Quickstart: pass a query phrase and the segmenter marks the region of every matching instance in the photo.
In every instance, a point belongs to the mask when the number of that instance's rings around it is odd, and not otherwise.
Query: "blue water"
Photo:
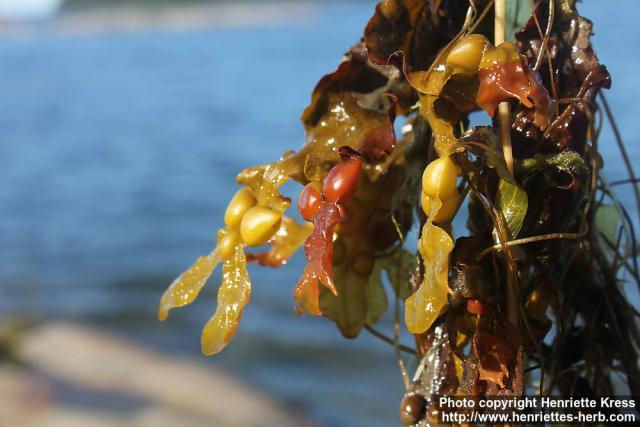
[[[155,307],[163,288],[198,256],[210,250],[227,200],[235,192],[234,174],[245,167],[260,164],[302,144],[304,137],[298,118],[317,79],[334,68],[346,48],[358,39],[375,2],[318,5],[311,14],[290,16],[291,26],[176,32],[155,31],[75,37],[66,37],[45,32],[26,38],[0,39],[0,237],[0,313],[85,321],[121,331],[159,349],[199,357],[199,331],[216,303],[212,285],[193,307],[177,311],[166,325],[155,321]],[[291,293],[303,263],[299,255],[284,270],[251,270],[255,290],[235,342],[222,354],[205,362],[233,370],[254,384],[303,409],[327,425],[338,427],[369,427],[397,425],[397,405],[403,389],[391,350],[367,336],[346,342],[328,320],[295,317]],[[603,2],[591,0],[582,6],[583,13],[593,18],[597,34],[595,42],[602,61],[607,64],[615,80],[609,95],[635,163],[640,159],[635,122],[640,113],[635,75],[640,64],[635,54],[640,40],[631,11],[634,0]],[[608,126],[600,139],[606,163],[605,173],[614,180],[625,175]],[[632,202],[628,189],[621,189],[624,203]]]

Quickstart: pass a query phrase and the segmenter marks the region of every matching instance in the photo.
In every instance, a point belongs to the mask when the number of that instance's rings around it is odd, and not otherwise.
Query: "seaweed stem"
[[[633,187],[634,195],[635,195],[637,212],[640,219],[640,191],[638,187],[635,183],[637,180],[636,175],[623,141],[621,134],[604,93],[600,93],[605,112],[610,123],[619,149],[627,170],[632,182],[634,183]]]
[[[477,260],[481,259],[489,253],[503,248],[503,246],[511,247],[548,240],[561,239],[579,239],[585,237],[587,233],[583,232],[581,233],[553,233],[542,235],[528,237],[526,238],[518,239],[496,244],[485,249],[477,256]]]
[[[394,347],[395,353],[401,374],[404,386],[407,391],[410,386],[409,375],[407,370],[403,359],[401,353],[401,346],[399,342],[400,329],[399,316],[399,308],[400,310],[399,299],[397,293],[395,294],[394,315],[394,321],[393,334],[394,332],[392,343]]]
[[[365,325],[365,329],[372,335],[378,338],[384,342],[389,344],[395,347],[396,344],[393,339],[389,337],[375,328],[369,325]],[[414,349],[404,345],[398,344],[399,350],[410,354],[416,355],[417,351]]]
[[[503,153],[509,173],[513,176],[513,156],[510,131],[511,114],[510,110],[510,106],[508,102],[504,101],[498,105],[498,117]],[[495,0],[494,40],[496,46],[504,42],[506,37],[506,0]]]
[[[555,14],[555,0],[549,0],[549,10],[546,30],[543,38],[541,47],[539,51],[537,59],[533,69],[537,71],[541,64],[543,58],[545,54],[549,57],[549,53],[547,48],[550,35],[553,26]],[[534,11],[534,16],[536,15]]]
[[[625,261],[624,265],[633,276],[639,288],[640,288],[640,268],[638,264],[638,254],[635,230],[632,220],[624,206],[621,205],[619,201],[615,196],[610,186],[604,178],[600,177],[599,179],[602,185],[601,189],[602,193],[610,198],[613,204],[619,212],[620,217],[626,222],[626,226],[622,225],[622,226],[627,232],[627,237],[630,241],[630,257],[633,264],[633,268]]]
[[[487,3],[487,4],[483,10],[475,21],[468,29],[468,34],[473,33],[478,26],[483,20],[491,9],[493,5],[493,0],[492,0]]]
[[[548,64],[549,78],[553,99],[557,101],[558,97],[557,83],[554,74],[554,69],[551,54],[548,47],[548,43],[555,16],[555,1],[551,0],[549,7],[549,13],[547,19],[547,28],[544,34],[543,34],[541,26],[537,16],[537,5],[531,5],[533,19],[537,29],[543,42],[543,44],[540,50],[533,69],[537,71],[540,65],[543,54],[546,55]],[[559,115],[559,105],[555,101],[554,106],[555,117]]]
[[[618,180],[610,182],[609,185],[613,187],[614,186],[629,184],[640,183],[640,180],[638,179],[625,179],[621,180]]]
[[[540,369],[541,367],[541,365],[537,364],[539,365],[530,366],[523,370],[523,373],[527,373],[537,369]]]

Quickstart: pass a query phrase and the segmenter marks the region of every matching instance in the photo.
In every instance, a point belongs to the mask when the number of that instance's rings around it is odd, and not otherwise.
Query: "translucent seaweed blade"
[[[424,275],[422,283],[416,292],[407,298],[405,305],[405,322],[409,331],[414,334],[421,334],[428,330],[437,318],[442,308],[447,304],[449,255],[453,248],[453,241],[446,231],[435,225],[429,219],[424,226],[419,246],[419,251],[423,258],[424,270]],[[440,200],[436,199],[437,203],[433,204],[430,218],[434,217],[441,206]]]
[[[497,206],[504,218],[510,233],[510,238],[516,238],[521,231],[528,208],[528,197],[526,192],[520,187],[501,179],[499,183],[497,199]]]
[[[383,263],[379,261],[376,263],[376,267],[369,279],[364,291],[365,292],[367,312],[366,310],[365,324],[372,326],[377,323],[387,310],[388,304],[387,296],[383,284],[382,279]]]
[[[316,316],[320,316],[322,314],[319,306],[319,295],[320,293],[318,280],[312,270],[307,265],[294,291],[294,299],[298,307],[298,311],[300,314],[305,313]]]
[[[262,265],[277,268],[285,265],[290,257],[302,246],[313,230],[313,227],[311,223],[300,224],[287,216],[283,216],[281,225],[273,239],[273,245],[268,251],[255,254],[247,253],[248,261],[256,261]]]
[[[191,267],[174,280],[164,293],[161,299],[158,310],[158,316],[160,320],[164,320],[168,317],[169,311],[173,308],[185,306],[193,302],[221,260],[217,247],[208,255],[199,257]]]
[[[201,339],[201,348],[204,355],[212,355],[221,351],[233,338],[240,322],[245,305],[249,302],[251,291],[251,285],[246,266],[246,259],[243,245],[238,245],[235,249],[234,256],[223,263],[222,283],[218,292],[216,312],[203,328]]]

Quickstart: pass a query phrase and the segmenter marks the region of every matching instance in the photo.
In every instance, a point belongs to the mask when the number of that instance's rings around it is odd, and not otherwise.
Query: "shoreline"
[[[285,427],[319,427],[318,423],[309,419],[299,410],[272,397],[206,361],[164,354],[136,343],[114,332],[69,322],[54,321],[26,327],[7,338],[0,336],[0,345],[4,344],[11,357],[0,357],[0,393],[8,398],[0,404],[0,418],[17,427],[40,427],[62,425],[69,427],[91,426],[125,427],[147,427],[180,425],[186,427],[205,427],[213,423],[220,427],[261,427],[275,425]]]
[[[152,7],[141,5],[129,5],[72,10],[66,10],[50,18],[28,21],[0,21],[0,37],[26,37],[38,35],[87,36],[109,33],[126,33],[150,31],[159,31],[179,32],[206,29],[241,29],[283,26],[300,26],[309,24],[319,3],[309,0],[298,2],[287,0],[277,0],[265,2],[226,2],[206,4],[200,3],[177,4]]]

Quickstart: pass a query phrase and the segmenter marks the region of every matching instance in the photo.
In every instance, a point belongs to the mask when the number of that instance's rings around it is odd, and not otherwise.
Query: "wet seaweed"
[[[407,425],[426,425],[436,421],[438,410],[434,395],[519,396],[526,392],[544,395],[587,396],[640,393],[638,310],[626,296],[629,285],[640,291],[635,218],[616,196],[616,188],[631,186],[640,215],[640,191],[636,174],[602,89],[610,88],[611,77],[591,46],[592,22],[578,14],[574,0],[538,1],[533,9],[522,0],[504,18],[504,1],[422,0],[387,0],[378,4],[364,31],[364,39],[349,50],[335,72],[321,78],[302,117],[307,137],[304,146],[271,163],[240,172],[238,182],[246,187],[230,203],[216,248],[173,283],[163,298],[160,315],[166,319],[169,309],[190,303],[220,261],[225,267],[216,313],[203,332],[203,351],[208,354],[220,351],[233,337],[250,294],[250,282],[244,266],[247,260],[278,268],[302,245],[308,262],[293,295],[300,314],[323,316],[334,322],[347,339],[366,331],[395,349],[405,387],[402,420]],[[607,183],[598,146],[615,143],[623,158],[629,179]],[[292,201],[280,193],[280,185],[291,179],[304,186],[297,205],[305,225],[283,215]],[[394,327],[390,334],[375,326],[390,306],[383,282],[391,283]],[[468,235],[456,238],[451,221],[468,205]],[[492,118],[491,126],[469,127],[469,113],[482,110]],[[399,343],[403,305],[405,327],[415,338],[415,347]],[[616,141],[600,141],[600,131],[605,119],[613,126]],[[272,249],[244,258],[245,247],[266,245]],[[418,247],[409,247],[406,236],[413,230],[419,233]],[[405,356],[416,358],[418,369],[410,375]],[[398,120],[404,120],[399,136],[395,131]]]

